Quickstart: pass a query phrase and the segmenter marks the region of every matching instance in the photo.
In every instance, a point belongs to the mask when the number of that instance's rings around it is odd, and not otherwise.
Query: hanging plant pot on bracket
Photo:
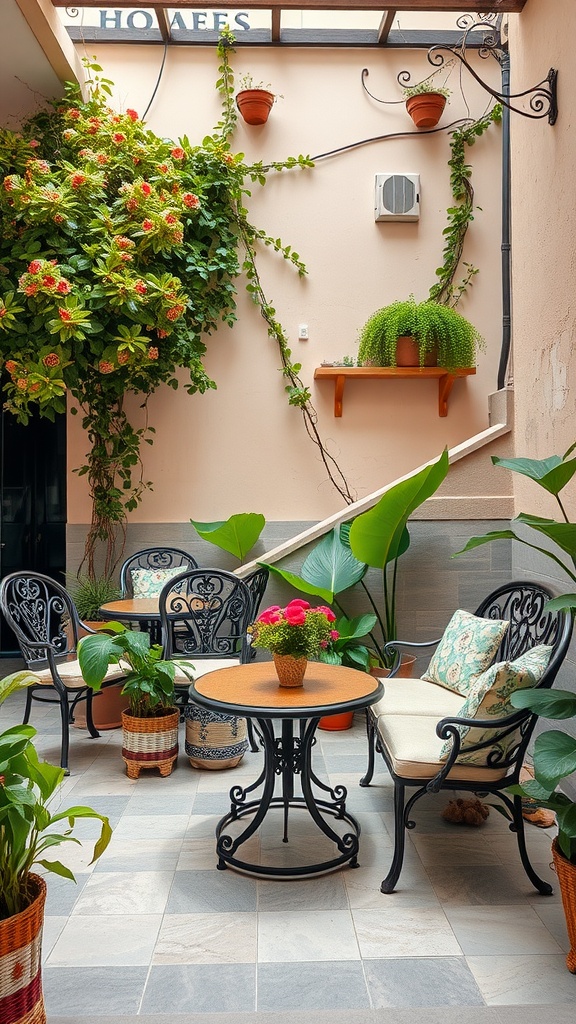
[[[266,123],[275,98],[271,92],[263,89],[247,89],[239,92],[236,97],[236,101],[239,111],[246,122],[251,125],[261,125]]]
[[[411,96],[406,100],[406,108],[413,120],[417,128],[431,128],[437,125],[443,112],[446,102],[446,97],[440,93],[430,92],[425,92],[417,95]]]

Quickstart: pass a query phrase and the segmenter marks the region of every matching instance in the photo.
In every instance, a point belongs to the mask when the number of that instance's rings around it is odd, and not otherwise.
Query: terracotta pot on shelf
[[[419,347],[417,342],[411,335],[406,336],[401,336],[397,339],[396,356],[396,363],[397,367],[420,367]],[[423,366],[436,366],[438,362],[438,349],[435,345],[434,348],[425,354]]]
[[[566,966],[571,973],[576,974],[576,864],[572,864],[562,853],[559,848],[557,839],[553,840],[552,847],[553,863],[558,878],[561,894],[568,935],[570,943],[570,949],[566,957]]]
[[[0,921],[0,1017],[3,1024],[46,1024],[41,977],[41,946],[47,883],[39,876],[33,873],[29,875],[30,888],[33,898],[29,906],[18,914]]]
[[[417,128],[432,128],[437,125],[443,112],[446,102],[446,97],[439,93],[428,92],[409,97],[406,101],[406,108],[413,121]]]
[[[268,91],[263,89],[247,89],[239,92],[236,96],[236,104],[244,120],[251,125],[263,125],[267,120],[274,101],[274,95]]]

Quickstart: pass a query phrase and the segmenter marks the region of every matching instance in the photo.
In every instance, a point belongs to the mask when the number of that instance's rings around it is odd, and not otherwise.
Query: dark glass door
[[[19,425],[12,415],[3,411],[0,423],[0,573],[2,577],[19,569],[31,569],[44,573],[64,582],[66,522],[66,415],[57,416],[54,423],[35,415],[27,426]],[[0,654],[11,655],[18,648],[13,635],[0,615]]]

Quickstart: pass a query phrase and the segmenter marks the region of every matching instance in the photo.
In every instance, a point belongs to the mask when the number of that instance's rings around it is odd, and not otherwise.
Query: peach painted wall
[[[320,431],[359,498],[488,426],[487,396],[495,390],[501,338],[500,263],[500,128],[495,128],[471,150],[478,211],[464,256],[482,269],[461,308],[486,337],[486,352],[479,356],[477,377],[455,383],[447,418],[439,418],[436,382],[374,381],[347,385],[342,419],[333,418],[333,385],[313,382],[313,371],[322,361],[356,354],[358,331],[374,309],[411,293],[425,299],[441,259],[446,207],[451,203],[446,133],[372,143],[317,163],[316,169],[272,175],[264,190],[255,185],[249,204],[251,220],[293,246],[307,263],[309,276],[304,282],[266,250],[260,263],[263,283],[292,341],[293,354],[302,362],[302,378],[311,385]],[[269,520],[320,520],[343,506],[304,430],[300,414],[286,403],[276,350],[257,311],[241,289],[238,299],[238,322],[233,330],[222,328],[208,343],[207,367],[219,389],[199,397],[162,388],[149,402],[150,421],[157,431],[154,447],[145,450],[144,476],[155,484],[129,522],[175,522],[218,519],[249,508],[263,512]],[[413,128],[402,105],[382,106],[369,99],[361,88],[361,68],[370,68],[369,87],[379,97],[399,99],[396,72],[409,66],[416,81],[430,71],[422,51],[290,49],[241,49],[232,60],[238,76],[249,71],[282,94],[266,126],[253,129],[240,120],[233,146],[255,160],[279,159],[298,152],[315,155],[371,137]],[[216,57],[213,48],[171,47],[163,77],[147,119],[150,128],[162,135],[200,140],[218,120],[219,107],[214,88]],[[115,85],[118,105],[143,112],[154,89],[163,51],[157,46],[90,45]],[[421,173],[420,223],[375,223],[373,212],[374,174],[385,171]],[[73,474],[69,478],[69,523],[87,523],[90,509],[84,481]],[[78,465],[87,446],[76,418],[70,417],[69,466]],[[487,107],[488,96],[469,79],[464,84],[471,114],[478,117]],[[449,84],[456,92],[444,115],[444,123],[467,114],[455,73]],[[498,85],[499,73],[495,62],[482,62],[481,73]],[[309,341],[297,341],[298,324],[308,323]]]
[[[516,454],[539,458],[564,453],[576,438],[576,203],[574,197],[574,168],[576,161],[575,116],[571,105],[576,92],[576,64],[573,57],[576,44],[576,6],[572,0],[530,0],[522,16],[511,25],[510,42],[514,73],[513,90],[524,88],[545,78],[550,67],[558,68],[559,119],[553,128],[545,120],[534,122],[512,114],[513,192],[513,249],[515,437]],[[557,504],[529,482],[516,477],[514,486],[517,508],[557,518]],[[572,487],[568,505],[568,514],[574,519],[576,488]]]

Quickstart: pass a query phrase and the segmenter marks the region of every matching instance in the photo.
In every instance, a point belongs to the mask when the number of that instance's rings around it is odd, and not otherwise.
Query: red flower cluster
[[[249,629],[255,647],[267,648],[274,653],[298,656],[315,657],[322,649],[326,649],[331,641],[338,639],[339,633],[330,627],[336,617],[333,611],[327,606],[312,607],[306,600],[294,599],[284,608],[277,606],[271,606],[263,611]]]

